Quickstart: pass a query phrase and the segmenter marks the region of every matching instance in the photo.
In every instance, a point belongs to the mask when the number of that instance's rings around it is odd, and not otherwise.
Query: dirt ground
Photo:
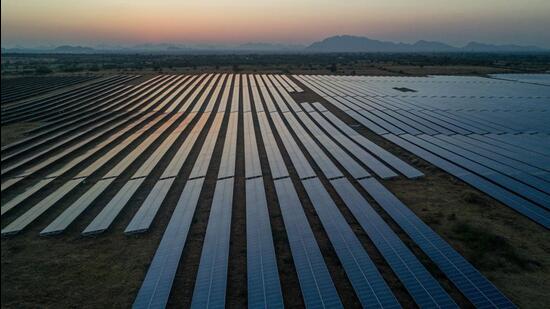
[[[18,236],[1,239],[1,303],[3,308],[56,308],[77,307],[82,308],[129,307],[133,301],[179,196],[192,167],[191,163],[197,158],[200,148],[195,146],[154,222],[150,232],[126,237],[122,232],[143,200],[168,160],[161,161],[160,166],[144,183],[142,189],[130,202],[107,232],[96,237],[80,237],[80,233],[154,149],[154,145],[147,150],[97,202],[63,234],[55,237],[39,237],[38,233],[84,191],[92,185],[94,180],[81,186],[59,205],[49,211]],[[471,262],[515,303],[524,308],[544,308],[550,301],[547,290],[550,273],[550,234],[541,227],[473,188],[363,128],[359,131],[425,173],[425,177],[412,180],[401,177],[381,182]],[[217,174],[227,122],[226,116],[200,198],[169,301],[169,307],[185,307],[190,304]],[[238,160],[232,222],[227,301],[230,308],[241,308],[246,305],[246,242],[244,196],[244,163]],[[303,307],[297,276],[293,265],[283,220],[276,199],[261,135],[256,131],[267,194],[269,210],[282,288],[286,307]],[[304,202],[304,208],[336,286],[347,308],[359,307],[359,303],[313,208],[307,200],[304,189],[296,179],[296,174],[290,167],[290,172],[300,197]],[[384,260],[341,201],[337,201],[338,206],[404,307],[414,307],[412,300]],[[378,211],[449,292],[462,308],[471,306],[460,293],[382,210],[377,207]],[[321,102],[351,125],[357,124],[343,113],[333,108],[311,91],[296,97],[299,102]],[[242,121],[240,121],[238,139],[238,157],[242,157],[243,148]],[[2,221],[3,227],[26,208],[7,215]],[[47,190],[33,199],[32,204],[51,192]],[[112,164],[93,174],[92,178],[112,168]],[[195,145],[201,145],[206,136],[204,130]],[[187,130],[174,144],[182,144],[187,134]],[[282,153],[286,163],[290,162],[288,154]],[[17,139],[13,134],[6,134],[6,138]],[[281,149],[282,143],[280,137],[275,135]],[[4,145],[4,127],[2,127],[2,145]]]

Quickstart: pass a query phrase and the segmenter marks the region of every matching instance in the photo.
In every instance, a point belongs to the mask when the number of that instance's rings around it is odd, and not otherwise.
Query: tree
[[[48,74],[52,73],[52,71],[49,67],[45,66],[40,66],[36,68],[35,72],[38,74]]]

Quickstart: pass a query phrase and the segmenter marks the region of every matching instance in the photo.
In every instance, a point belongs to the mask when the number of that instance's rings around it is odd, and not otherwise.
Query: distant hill
[[[246,51],[276,51],[280,52],[283,51],[300,51],[306,47],[302,45],[279,44],[257,42],[249,42],[235,47],[235,49]]]
[[[456,47],[451,46],[447,44],[435,41],[430,41],[420,40],[413,44],[411,47],[415,52],[451,52],[456,50]]]
[[[53,53],[66,53],[79,54],[94,53],[95,51],[96,50],[90,47],[74,46],[67,45],[63,45],[57,47],[52,50]]]
[[[305,49],[309,52],[402,52],[519,52],[541,52],[546,50],[535,46],[503,45],[495,45],[472,42],[463,47],[455,47],[441,42],[427,41],[421,40],[413,44],[389,42],[372,39],[366,37],[343,35],[326,38],[326,39],[312,44]]]
[[[375,40],[365,37],[342,35],[340,36],[335,36],[327,38],[319,42],[315,42],[306,48],[307,51],[318,52],[397,52],[405,50],[404,44],[398,44],[391,42]]]
[[[509,53],[549,52],[549,50],[534,46],[506,45],[497,45],[475,42],[471,42],[463,47],[456,47],[441,42],[420,40],[412,44],[378,40],[359,36],[340,35],[330,37],[318,42],[313,43],[308,46],[288,44],[256,42],[251,42],[243,44],[197,44],[173,43],[147,43],[128,46],[99,44],[93,47],[65,45],[54,47],[42,47],[28,48],[24,47],[2,48],[2,53],[46,53],[69,54],[92,54],[96,53],[129,54],[137,53],[148,54],[205,54],[284,53],[358,53],[381,52],[407,53],[420,52],[434,53],[443,52],[481,52],[496,53],[500,52]]]
[[[495,45],[476,42],[470,42],[461,49],[465,51],[484,52],[521,52],[546,51],[540,47],[534,46],[530,46],[508,45]]]

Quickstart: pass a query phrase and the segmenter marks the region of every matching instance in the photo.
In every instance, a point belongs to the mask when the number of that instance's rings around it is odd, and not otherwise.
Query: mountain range
[[[22,47],[8,48],[2,48],[2,53],[56,53],[81,54],[104,53],[160,53],[164,54],[243,53],[376,53],[380,52],[397,53],[426,53],[459,52],[508,53],[550,52],[550,50],[534,46],[506,45],[497,45],[475,42],[471,42],[461,47],[452,46],[441,42],[420,40],[412,44],[371,39],[367,37],[344,35],[330,37],[307,46],[302,45],[280,44],[253,42],[237,45],[211,44],[177,44],[173,43],[147,44],[141,44],[130,46],[107,45],[103,44],[91,47],[65,45],[54,47],[26,48]]]
[[[383,41],[372,39],[365,37],[343,35],[341,36],[333,36],[312,44],[305,49],[310,52],[403,52],[517,52],[539,52],[548,51],[536,46],[504,45],[495,45],[476,42],[471,42],[462,47],[456,47],[441,42],[420,40],[412,44]]]

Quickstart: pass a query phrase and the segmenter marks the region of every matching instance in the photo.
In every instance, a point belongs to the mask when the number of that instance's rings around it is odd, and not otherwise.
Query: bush
[[[40,74],[49,74],[53,72],[49,67],[45,66],[41,66],[36,68],[35,73]]]

